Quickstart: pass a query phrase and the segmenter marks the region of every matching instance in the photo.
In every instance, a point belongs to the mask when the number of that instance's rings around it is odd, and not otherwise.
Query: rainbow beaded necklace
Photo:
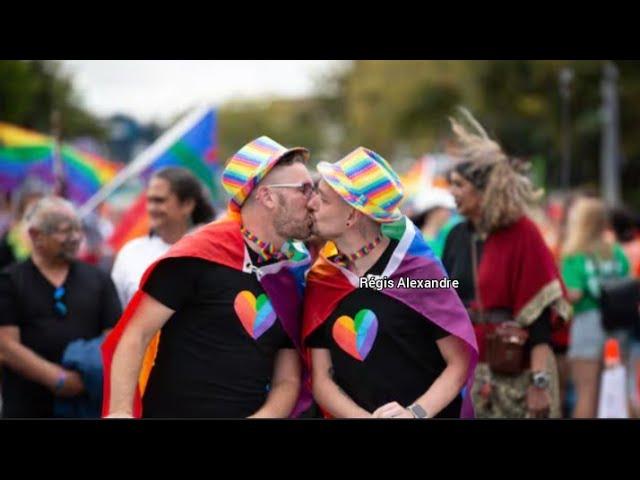
[[[287,254],[277,249],[270,243],[262,240],[243,226],[242,225],[241,231],[245,239],[249,240],[258,246],[260,250],[261,257],[258,261],[265,262],[274,259],[279,261],[289,258]]]
[[[354,261],[367,255],[382,241],[382,236],[378,235],[373,241],[365,245],[355,252],[351,254],[339,254],[332,259],[334,263],[338,264],[346,268],[350,264],[354,262]]]

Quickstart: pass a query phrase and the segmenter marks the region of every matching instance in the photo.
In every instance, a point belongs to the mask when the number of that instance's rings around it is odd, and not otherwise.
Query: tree
[[[81,103],[70,76],[63,71],[60,63],[53,61],[10,61],[0,61],[0,120],[12,123],[44,133],[52,133],[51,116],[53,111],[57,110],[61,117],[62,137],[69,138],[86,135],[103,139],[106,132],[99,119],[85,109]]]

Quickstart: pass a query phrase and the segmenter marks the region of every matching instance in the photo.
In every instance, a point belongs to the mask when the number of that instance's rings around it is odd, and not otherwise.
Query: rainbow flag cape
[[[142,288],[157,264],[166,258],[189,257],[196,257],[244,272],[244,243],[240,228],[240,216],[231,213],[226,218],[209,224],[182,238],[162,257],[152,264],[146,271],[141,280],[139,289],[129,303],[117,325],[110,333],[102,346],[104,370],[103,415],[107,415],[110,409],[111,389],[111,367],[113,355],[120,339],[128,324],[137,309],[143,295]],[[302,303],[306,274],[310,266],[310,257],[303,245],[298,242],[289,246],[294,251],[290,259],[265,266],[257,269],[258,279],[270,300],[284,329],[298,350],[302,355],[301,334],[301,321]],[[158,348],[162,348],[161,336],[159,333],[151,342],[144,359],[132,410],[135,417],[142,416],[142,399]],[[303,387],[292,416],[296,416],[310,407],[312,399],[311,391]],[[309,385],[309,374],[305,371],[303,375],[303,386]]]
[[[453,288],[416,289],[400,288],[385,288],[381,292],[402,302],[441,328],[465,342],[471,353],[471,361],[463,395],[462,418],[474,418],[470,392],[478,359],[478,348],[474,331],[466,310]],[[359,286],[359,278],[354,273],[335,264],[327,259],[335,249],[335,245],[328,243],[309,273],[305,292],[302,335],[304,340],[318,327],[325,322],[343,298]],[[399,242],[383,275],[393,280],[395,285],[400,278],[424,279],[441,279],[447,276],[440,262],[425,242],[419,230],[406,216],[400,220],[382,227],[383,234]],[[310,371],[310,351],[306,351],[304,357]]]

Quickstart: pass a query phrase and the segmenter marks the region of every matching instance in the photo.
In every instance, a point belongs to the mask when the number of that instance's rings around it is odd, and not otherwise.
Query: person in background
[[[526,213],[529,206],[535,203],[539,194],[525,174],[526,165],[507,155],[498,143],[491,139],[479,123],[465,110],[471,129],[456,121],[451,121],[458,145],[460,160],[450,173],[451,190],[460,213],[468,220],[455,226],[448,235],[443,257],[443,263],[450,277],[461,282],[457,292],[471,313],[480,352],[480,359],[472,392],[476,415],[481,418],[560,418],[560,404],[557,367],[551,345],[554,326],[570,318],[571,311],[555,261],[539,230]],[[510,355],[499,355],[501,345],[514,339]]]
[[[149,182],[146,193],[147,201],[147,212],[149,216],[151,230],[148,235],[134,239],[126,243],[117,255],[112,270],[111,275],[123,308],[127,305],[137,290],[144,271],[190,230],[195,226],[206,223],[213,219],[214,212],[203,185],[189,170],[179,167],[167,167],[154,173]]]
[[[23,219],[25,213],[29,208],[33,204],[48,193],[48,188],[40,182],[29,178],[25,183],[12,194],[11,203],[13,211],[8,230],[4,233],[0,239],[0,269],[16,262],[25,260],[31,254],[31,245],[26,225]]]
[[[66,368],[62,364],[65,351],[69,344],[80,339],[89,340],[99,337],[115,325],[121,313],[121,309],[114,286],[108,275],[94,267],[78,261],[76,257],[81,235],[81,225],[74,207],[61,197],[46,196],[37,201],[28,211],[25,218],[33,248],[31,257],[6,268],[0,275],[0,352],[4,358],[4,369],[2,381],[3,405],[3,416],[9,418],[47,418],[53,416],[55,400],[59,397],[69,398],[82,397],[85,393],[85,384],[79,372]]]
[[[615,239],[625,253],[630,263],[630,274],[636,277],[640,277],[640,229],[638,226],[640,223],[640,216],[635,214],[630,209],[623,207],[619,207],[611,210],[611,226],[615,235]]]
[[[577,399],[573,413],[573,418],[592,418],[596,416],[599,383],[601,368],[602,351],[607,335],[602,325],[600,306],[600,280],[606,278],[619,278],[629,275],[629,262],[621,247],[607,235],[608,222],[606,208],[602,200],[590,197],[581,197],[574,202],[569,210],[566,234],[562,248],[561,270],[575,313],[570,329],[570,343],[568,353],[572,382],[576,391]],[[625,351],[627,343],[627,332],[620,331],[611,333],[618,338]]]
[[[447,236],[453,227],[463,220],[461,216],[455,212],[456,205],[453,196],[445,189],[435,187],[433,188],[425,188],[419,191],[414,202],[414,212],[411,218],[412,221],[422,232],[426,242],[434,252],[438,258],[442,258],[443,251]]]

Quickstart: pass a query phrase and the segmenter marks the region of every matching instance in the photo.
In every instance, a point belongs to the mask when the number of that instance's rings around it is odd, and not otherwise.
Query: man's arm
[[[435,416],[451,402],[460,392],[467,377],[470,360],[470,352],[465,342],[454,335],[449,335],[436,341],[439,350],[446,363],[446,367],[425,393],[414,402],[423,408],[427,413],[429,417]],[[391,402],[380,407],[373,413],[374,417],[383,418],[414,418],[405,406],[400,405],[396,402]]]
[[[143,292],[140,303],[124,331],[115,350],[111,366],[111,382],[110,403],[107,417],[131,417],[135,391],[138,385],[139,374],[146,349],[150,341],[172,315],[174,311]]]
[[[299,395],[301,379],[301,363],[299,353],[294,349],[281,349],[277,354],[275,361],[271,387],[265,404],[249,418],[287,418],[294,408]]]
[[[67,397],[76,396],[84,391],[84,386],[81,377],[77,372],[65,369],[60,365],[47,360],[21,343],[20,330],[18,326],[1,326],[0,331],[0,355],[4,358],[4,362],[7,366],[20,375],[34,382],[44,385],[58,396]]]
[[[336,418],[370,418],[371,414],[357,404],[343,391],[339,387],[334,381],[331,373],[333,369],[330,351],[327,349],[319,349],[315,348],[311,350],[312,354],[312,383],[313,395],[318,404],[326,411]]]

